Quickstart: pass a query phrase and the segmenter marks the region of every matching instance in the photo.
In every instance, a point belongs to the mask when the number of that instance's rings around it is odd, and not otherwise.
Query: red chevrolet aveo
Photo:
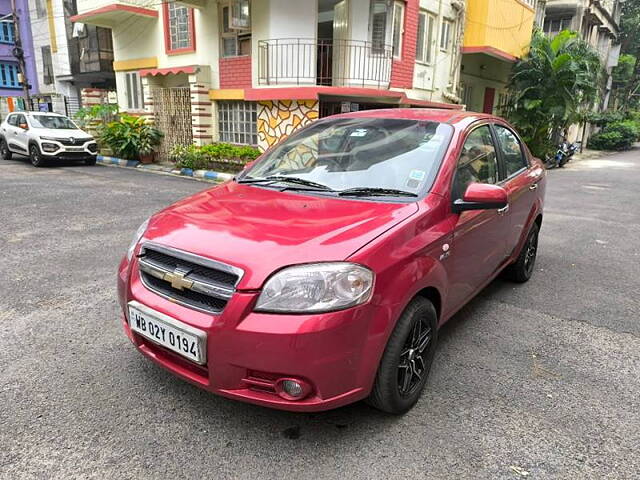
[[[389,413],[404,413],[419,400],[433,360],[439,327],[502,271],[517,283],[527,281],[533,273],[545,191],[545,170],[506,121],[484,114],[420,109],[394,109],[353,113],[320,120],[301,130],[261,156],[233,180],[183,200],[154,215],[140,227],[119,269],[118,288],[125,333],[143,354],[185,380],[222,396],[292,411],[326,410],[363,399]]]

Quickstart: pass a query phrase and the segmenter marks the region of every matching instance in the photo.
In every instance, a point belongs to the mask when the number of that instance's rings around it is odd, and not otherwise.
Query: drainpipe
[[[433,94],[435,87],[436,74],[438,70],[438,58],[440,54],[440,45],[439,41],[441,33],[440,29],[442,26],[442,0],[438,0],[438,27],[440,27],[436,29],[436,54],[434,60],[432,76],[432,83],[430,95],[430,101],[434,100],[433,99]]]
[[[457,11],[456,24],[458,25],[456,42],[455,43],[455,48],[452,48],[452,52],[456,51],[456,55],[451,63],[449,75],[449,82],[448,86],[449,92],[444,92],[443,96],[448,99],[456,103],[460,103],[461,99],[457,94],[462,56],[460,48],[463,42],[466,17],[466,6],[464,2],[458,0],[452,1],[452,7]]]

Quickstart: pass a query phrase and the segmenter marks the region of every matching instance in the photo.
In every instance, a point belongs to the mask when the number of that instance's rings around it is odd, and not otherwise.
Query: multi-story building
[[[69,19],[77,13],[76,0],[33,0],[30,13],[34,35],[33,39],[40,93],[34,100],[34,108],[72,115],[82,105],[82,91],[97,89],[101,90],[115,89],[115,75],[113,71],[113,49],[111,33],[108,29],[98,28],[92,25],[74,24]]]
[[[153,117],[158,127],[166,133],[164,150],[176,143],[207,143],[218,140],[267,148],[281,137],[317,118],[339,112],[390,106],[429,106],[459,109],[459,43],[462,38],[464,4],[457,0],[185,0],[179,3],[148,0],[79,0],[79,14],[72,20],[112,29],[119,104],[123,110]]]
[[[511,69],[516,60],[526,54],[530,45],[536,11],[536,0],[474,0],[467,2],[466,24],[462,52],[462,100],[468,110],[479,111],[487,113],[499,113],[508,100],[507,85]]]
[[[5,114],[11,111],[26,109],[23,93],[22,81],[20,77],[18,61],[14,54],[16,43],[15,27],[10,0],[0,0],[0,117],[4,118]],[[33,52],[32,34],[27,0],[16,0],[16,7],[19,24],[19,29],[26,68],[26,80],[30,86],[30,94],[37,93],[38,85]]]
[[[606,71],[608,76],[606,80],[604,93],[597,108],[604,111],[607,107],[612,84],[611,71],[617,65],[620,52],[620,46],[618,40],[621,5],[621,0],[547,0],[543,30],[548,35],[553,36],[563,30],[571,30],[579,32],[582,38],[592,45],[600,55],[602,64]]]

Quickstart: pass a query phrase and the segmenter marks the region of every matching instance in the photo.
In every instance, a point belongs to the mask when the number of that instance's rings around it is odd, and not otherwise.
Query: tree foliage
[[[602,69],[599,56],[595,50],[579,37],[576,32],[564,31],[551,39],[537,30],[533,37],[529,53],[513,67],[509,87],[511,95],[511,104],[508,110],[508,117],[519,129],[535,155],[542,157],[550,150],[560,131],[581,118],[581,112],[585,111],[597,97]]]

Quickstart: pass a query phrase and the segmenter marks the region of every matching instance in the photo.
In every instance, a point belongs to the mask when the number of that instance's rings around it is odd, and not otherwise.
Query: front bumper
[[[315,411],[332,409],[365,398],[370,392],[384,344],[385,311],[370,303],[338,312],[309,315],[286,315],[253,312],[253,308],[258,297],[258,292],[236,292],[220,315],[204,313],[171,302],[145,288],[134,267],[130,272],[125,258],[120,267],[118,282],[119,301],[123,308],[121,318],[125,332],[137,349],[157,363],[180,377],[204,389],[223,396],[269,407],[294,411]],[[193,363],[147,340],[130,329],[126,318],[127,303],[134,300],[207,333],[207,364],[202,366]],[[276,378],[300,378],[311,386],[311,393],[302,400],[287,400],[278,395],[273,385]]]
[[[68,152],[62,151],[54,154],[43,152],[41,152],[41,156],[47,160],[68,161],[83,161],[95,159],[97,158],[97,153],[85,152]]]

